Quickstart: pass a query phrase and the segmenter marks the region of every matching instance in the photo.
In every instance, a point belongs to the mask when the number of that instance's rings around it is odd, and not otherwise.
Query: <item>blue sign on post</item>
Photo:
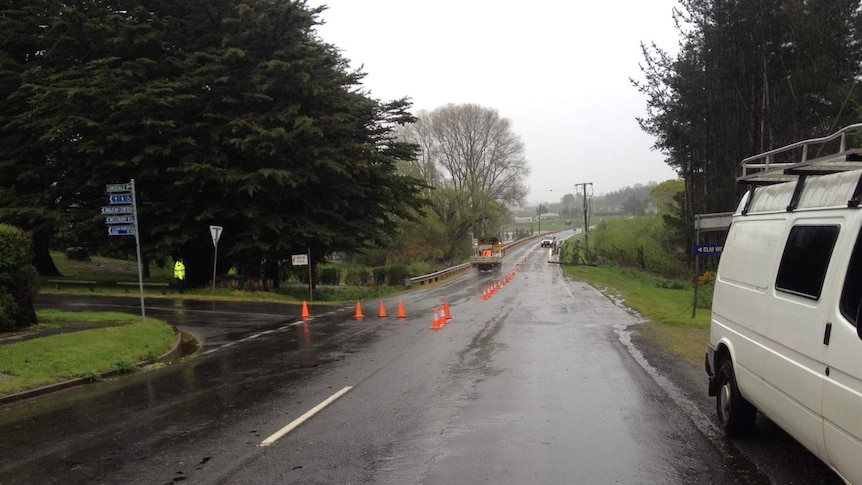
[[[136,234],[135,227],[130,225],[116,225],[107,227],[108,235],[115,236],[134,235]]]
[[[109,196],[109,204],[130,204],[134,201],[131,194],[114,194]]]
[[[135,216],[108,216],[105,218],[106,224],[134,224],[135,220]]]
[[[106,216],[107,234],[111,236],[135,236],[138,267],[138,276],[142,319],[146,320],[146,316],[143,283],[143,271],[140,240],[138,233],[137,208],[135,201],[135,187],[134,178],[127,183],[106,184],[106,191],[109,195],[109,206],[102,206],[100,210],[101,214]]]
[[[714,255],[721,254],[723,250],[723,244],[709,244],[705,245],[696,245],[694,249],[696,255]]]
[[[134,206],[101,206],[101,214],[134,214]]]

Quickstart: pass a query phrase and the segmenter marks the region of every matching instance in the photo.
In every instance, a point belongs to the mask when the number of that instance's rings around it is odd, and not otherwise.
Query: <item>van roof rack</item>
[[[852,141],[858,146],[862,143],[862,122],[845,127],[829,136],[805,140],[743,159],[741,163],[743,176],[737,178],[738,183],[745,185],[768,185],[793,181],[805,176],[822,175],[858,169],[862,169],[862,147],[847,148]],[[809,159],[809,150],[817,147],[816,158]],[[818,156],[822,151],[834,150],[822,156]],[[836,150],[834,145],[838,145]]]

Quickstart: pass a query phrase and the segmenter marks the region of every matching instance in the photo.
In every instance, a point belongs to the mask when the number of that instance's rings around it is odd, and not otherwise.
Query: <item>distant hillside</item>
[[[646,208],[645,202],[653,188],[658,185],[655,181],[647,184],[638,184],[605,194],[592,196],[589,200],[592,215],[611,214],[625,214],[634,215],[643,213]],[[561,197],[559,201],[542,203],[537,205],[527,207],[523,210],[513,212],[513,216],[526,217],[532,217],[549,212],[558,214],[564,218],[577,217],[583,214],[583,195],[570,193]]]

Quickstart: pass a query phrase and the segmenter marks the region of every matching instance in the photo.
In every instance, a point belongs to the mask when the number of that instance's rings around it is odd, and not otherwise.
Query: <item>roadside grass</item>
[[[50,256],[63,277],[48,277],[44,279],[71,279],[96,281],[100,284],[114,284],[118,281],[138,281],[138,271],[137,262],[92,255],[88,261],[68,259],[64,253],[57,251],[51,251]],[[150,264],[150,277],[145,281],[160,282],[170,282],[172,278],[172,268],[162,267]]]
[[[643,270],[669,277],[676,277],[689,274],[690,271],[685,261],[685,255],[671,249],[668,232],[658,213],[644,216],[629,218],[603,218],[597,224],[597,229],[590,232],[590,249],[603,261],[608,261],[623,267],[637,267]]]
[[[59,328],[95,326],[102,327],[28,339],[19,342],[0,345],[0,395],[10,394],[74,378],[95,378],[109,371],[134,371],[140,361],[152,361],[169,350],[175,342],[176,336],[171,326],[162,321],[149,318],[143,323],[138,316],[120,313],[72,312],[38,311],[37,315],[43,323],[27,329],[26,333],[48,333]]]
[[[644,317],[648,322],[639,328],[645,337],[649,338],[694,365],[700,365],[708,342],[709,334],[710,313],[708,309],[697,308],[695,318],[691,317],[692,311],[693,289],[687,284],[655,277],[641,271],[611,266],[563,266],[565,272],[595,287],[610,297],[622,300],[624,304]]]
[[[130,314],[118,312],[76,312],[48,309],[44,310],[39,310],[37,314],[39,322],[37,326],[27,327],[26,331],[38,331],[42,328],[64,328],[77,323],[84,323],[94,325],[114,325],[130,323],[137,321],[140,317],[134,316],[130,316]]]

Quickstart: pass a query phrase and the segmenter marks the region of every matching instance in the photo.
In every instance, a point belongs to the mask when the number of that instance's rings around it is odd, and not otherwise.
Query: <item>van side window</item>
[[[839,231],[839,226],[796,226],[791,229],[782,257],[778,272],[776,283],[776,289],[816,300],[820,297],[830,259]]]
[[[862,232],[860,232],[849,262],[848,270],[845,279],[840,302],[840,310],[843,316],[856,327],[858,325],[857,318],[860,307],[862,303]]]

